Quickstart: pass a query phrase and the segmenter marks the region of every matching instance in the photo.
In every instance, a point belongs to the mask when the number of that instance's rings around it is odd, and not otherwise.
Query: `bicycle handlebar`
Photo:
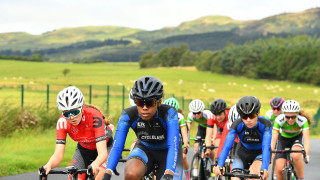
[[[93,180],[94,179],[94,175],[93,174],[91,164],[90,166],[89,164],[88,169],[77,169],[76,167],[72,166],[70,166],[66,167],[66,170],[50,170],[49,174],[66,174],[75,175],[85,173],[87,174],[89,180]],[[39,169],[40,174],[39,175],[39,180],[47,180],[46,170],[42,167],[44,166],[40,166]]]
[[[264,175],[264,171],[262,170],[260,170],[260,175],[254,174],[238,173],[227,173],[229,172],[223,173],[223,167],[220,167],[220,171],[222,175],[221,175],[217,178],[220,180],[222,180],[222,176],[234,177],[245,178],[261,179],[262,179]]]
[[[304,148],[301,150],[291,150],[291,148],[286,148],[283,150],[272,150],[271,153],[302,153],[304,158],[305,163],[307,164],[309,162],[305,160],[306,158],[306,153]]]

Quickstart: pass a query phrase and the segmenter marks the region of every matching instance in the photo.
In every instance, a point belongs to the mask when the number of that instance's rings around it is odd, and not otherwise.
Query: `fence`
[[[45,85],[23,84],[8,84],[4,85],[0,85],[1,92],[0,97],[0,103],[4,103],[12,105],[24,107],[29,106],[45,106],[49,112],[49,108],[56,108],[56,98],[59,91],[60,91],[71,84],[65,85],[50,84]],[[75,85],[81,90],[84,95],[85,99],[85,103],[92,104],[100,108],[107,115],[120,113],[123,109],[130,106],[128,97],[131,87],[126,87],[123,85]],[[191,99],[186,99],[183,97],[177,97],[173,94],[165,94],[164,99],[171,97],[175,97],[178,101],[182,110],[186,112],[188,111],[188,105],[191,101]]]
[[[51,108],[56,108],[56,97],[59,91],[70,85],[65,84],[61,85],[53,85],[17,84],[4,84],[6,85],[0,85],[1,94],[0,92],[0,104],[6,103],[6,104],[24,107],[25,106],[40,106],[38,105],[46,106],[47,110]],[[79,84],[81,85],[76,85],[83,93],[85,97],[85,102],[94,105],[98,107],[107,115],[119,115],[123,109],[130,106],[128,96],[131,87],[126,87],[123,85],[83,85]],[[170,97],[174,97],[179,101],[180,107],[184,112],[188,112],[188,106],[192,99],[186,99],[180,96],[176,96],[173,94],[165,94],[164,100]],[[320,119],[320,107],[317,112],[313,118],[315,123],[312,127],[317,127]],[[206,102],[207,109],[211,103]]]

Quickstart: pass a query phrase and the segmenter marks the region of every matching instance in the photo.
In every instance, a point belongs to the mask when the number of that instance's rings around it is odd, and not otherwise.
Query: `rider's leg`
[[[283,179],[284,175],[284,171],[283,170],[285,166],[286,160],[285,158],[278,158],[277,160],[276,158],[275,164],[276,162],[275,167],[275,171],[277,175],[277,179],[279,180]]]
[[[131,159],[127,161],[125,165],[125,180],[131,180],[142,179],[146,171],[146,167],[144,163],[141,160],[137,159]]]
[[[299,179],[303,179],[304,177],[304,166],[303,161],[301,155],[301,153],[291,153],[294,164],[294,168],[296,172],[297,176]],[[292,150],[302,150],[302,146],[300,145],[294,145],[292,148]]]

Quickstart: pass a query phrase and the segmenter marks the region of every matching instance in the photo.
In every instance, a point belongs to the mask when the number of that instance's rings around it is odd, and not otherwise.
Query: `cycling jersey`
[[[196,119],[193,113],[191,112],[188,114],[187,121],[188,124],[191,124],[192,121],[197,121],[195,122],[199,123],[199,125],[205,128],[207,127],[207,119],[212,118],[213,114],[212,115],[211,111],[207,110],[205,110],[201,113],[203,113],[203,117],[199,119]]]
[[[231,122],[227,122],[226,124],[225,122],[225,125],[223,129],[223,131],[221,135],[220,142],[219,144],[217,156],[219,157],[220,154],[224,144],[229,130],[232,124]],[[238,136],[236,136],[235,141],[235,143],[238,143],[239,139],[238,140]]]
[[[114,139],[114,144],[108,159],[106,168],[113,171],[115,168],[121,155],[129,128],[131,127],[142,144],[147,148],[153,150],[161,150],[168,149],[167,157],[166,162],[166,169],[174,172],[177,164],[180,137],[179,136],[179,127],[177,111],[172,107],[165,104],[161,104],[157,109],[156,113],[152,120],[146,121],[141,118],[136,106],[133,106],[124,110],[120,116],[117,128]]]
[[[66,118],[62,115],[60,117],[57,123],[56,130],[56,144],[66,144],[66,135],[69,134],[69,135],[74,141],[79,142],[80,145],[85,148],[91,150],[95,150],[96,148],[96,143],[100,142],[101,141],[106,140],[105,128],[104,123],[104,119],[101,113],[97,110],[93,108],[83,108],[83,113],[82,118],[80,122],[80,124],[75,126],[69,123]]]
[[[218,159],[218,166],[224,166],[225,160],[232,146],[235,139],[236,135],[238,135],[240,141],[244,148],[248,150],[262,150],[262,164],[261,169],[265,169],[268,170],[268,167],[270,159],[271,134],[271,125],[270,121],[263,117],[259,116],[257,121],[257,125],[253,128],[249,128],[243,123],[242,119],[239,119],[233,122],[230,128],[223,148]]]
[[[277,117],[277,116],[274,115],[273,110],[270,110],[266,112],[265,117],[271,121],[273,124],[274,122]]]
[[[226,115],[224,120],[220,122],[219,123],[214,114],[213,116],[212,116],[208,118],[207,124],[208,126],[206,127],[210,128],[214,128],[214,124],[218,125],[217,126],[217,134],[215,139],[220,139],[225,125],[228,121],[228,117],[230,109],[226,109],[225,112]]]
[[[179,125],[180,130],[184,128],[187,128],[187,126],[184,116],[180,113],[178,111],[178,115]]]
[[[308,121],[304,116],[298,115],[297,115],[295,123],[293,125],[289,125],[288,122],[287,122],[284,114],[280,114],[275,120],[273,127],[273,132],[277,132],[279,133],[281,128],[281,136],[285,137],[286,138],[290,138],[294,137],[298,135],[303,131],[309,130],[309,125]]]

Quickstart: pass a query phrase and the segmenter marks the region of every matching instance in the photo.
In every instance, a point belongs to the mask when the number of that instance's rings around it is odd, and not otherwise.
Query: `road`
[[[318,180],[319,176],[318,172],[320,169],[320,139],[311,139],[311,140],[310,160],[309,164],[305,165],[305,179],[308,180]],[[36,171],[34,172],[26,173],[17,175],[2,177],[0,177],[0,180],[35,180],[39,179],[39,177]],[[119,163],[117,167],[118,171],[122,174],[119,176],[114,176],[112,179],[120,180],[124,179],[123,174],[124,165],[123,163]],[[65,180],[67,179],[65,175],[49,175],[49,180]],[[190,148],[188,155],[189,162],[191,161],[193,153],[193,148]],[[268,168],[271,169],[271,167]]]

